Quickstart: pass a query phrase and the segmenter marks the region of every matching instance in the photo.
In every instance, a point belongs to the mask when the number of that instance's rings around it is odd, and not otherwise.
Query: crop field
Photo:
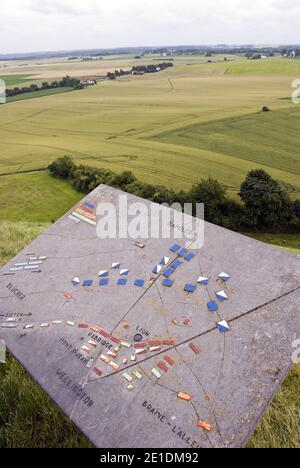
[[[239,57],[231,58],[236,61],[225,62],[223,57],[214,56],[215,63],[204,63],[204,56],[174,57],[174,67],[160,73],[141,76],[126,76],[112,82],[106,81],[84,90],[46,96],[12,102],[0,106],[0,174],[9,173],[46,167],[54,159],[68,153],[78,162],[111,169],[115,171],[132,170],[141,180],[171,187],[186,189],[202,177],[213,176],[225,184],[231,193],[237,193],[241,182],[249,170],[258,167],[263,168],[286,186],[294,198],[299,197],[300,191],[300,108],[285,98],[291,94],[293,80],[300,77],[300,60],[291,61],[281,58],[256,61],[248,61]],[[91,74],[100,75],[104,70],[129,67],[136,63],[154,63],[168,59],[160,57],[148,57],[138,60],[127,56],[107,58],[90,62],[44,61],[40,65],[28,63],[26,69],[27,79],[51,72],[56,79],[59,73],[85,74],[89,70]],[[11,70],[10,82],[24,79],[24,75],[16,75],[17,64],[9,64],[5,73]],[[265,104],[272,110],[267,114],[260,111]]]
[[[158,137],[158,141],[172,142],[187,147],[200,148],[212,154],[214,153],[224,156],[215,162],[221,166],[215,170],[217,175],[224,169],[229,172],[231,165],[231,174],[232,182],[238,183],[240,172],[250,165],[257,167],[262,167],[283,183],[289,192],[300,193],[300,150],[299,143],[300,113],[296,106],[287,109],[283,109],[268,113],[256,113],[188,126],[182,129],[170,131]]]
[[[30,80],[30,82],[31,82],[35,81],[27,74],[7,74],[9,75],[4,74],[2,75],[0,71],[0,79],[4,81],[5,81],[7,87],[22,86],[22,85],[26,86]]]

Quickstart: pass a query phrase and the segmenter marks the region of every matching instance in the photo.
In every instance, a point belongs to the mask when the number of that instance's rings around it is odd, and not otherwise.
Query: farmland
[[[38,97],[42,97],[57,94],[73,91],[74,89],[70,87],[65,87],[61,88],[57,88],[41,90],[36,91],[32,92],[23,93],[12,97],[8,97],[7,99],[7,103],[24,100],[33,99]]]
[[[284,98],[291,95],[291,82],[300,76],[300,61],[277,58],[261,61],[247,61],[239,57],[233,62],[224,62],[222,57],[213,58],[219,63],[203,64],[204,57],[174,57],[174,67],[160,73],[137,77],[127,76],[112,82],[99,82],[97,86],[80,91],[53,95],[11,103],[0,107],[0,173],[9,173],[46,167],[49,162],[64,154],[70,154],[78,162],[111,169],[118,172],[127,169],[132,170],[142,181],[166,185],[173,188],[187,189],[201,177],[213,176],[225,184],[231,193],[237,193],[240,183],[250,169],[259,167],[264,169],[285,185],[294,198],[298,198],[300,189],[299,162],[300,158],[299,131],[300,108]],[[90,62],[44,61],[40,65],[27,63],[26,72],[32,80],[53,79],[66,74],[99,76],[110,70],[130,67],[135,64],[155,63],[158,58],[150,57],[137,61],[128,56],[107,58]],[[20,68],[13,62],[5,70],[15,75]],[[260,111],[265,104],[272,110],[268,114]]]

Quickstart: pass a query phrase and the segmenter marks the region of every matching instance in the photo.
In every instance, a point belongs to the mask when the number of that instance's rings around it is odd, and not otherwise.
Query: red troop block
[[[161,343],[166,346],[170,346],[175,345],[175,344],[174,340],[165,340]]]
[[[121,341],[117,338],[113,336],[111,337],[111,341],[117,344],[120,344]]]
[[[199,354],[201,353],[201,349],[194,343],[192,343],[191,342],[190,347],[195,354]]]
[[[175,362],[170,356],[166,355],[165,357],[164,355],[164,360],[170,365],[172,366],[175,365]]]
[[[148,342],[149,346],[160,346],[161,344],[161,340],[153,340]]]
[[[103,372],[97,368],[95,367],[93,370],[94,373],[99,376],[102,376]]]
[[[146,349],[148,348],[143,348],[145,349],[141,349],[136,352],[137,353],[139,354],[137,355],[146,354],[148,350]]]
[[[157,364],[158,366],[158,367],[166,373],[168,372],[168,368],[167,367],[163,361],[161,361]]]

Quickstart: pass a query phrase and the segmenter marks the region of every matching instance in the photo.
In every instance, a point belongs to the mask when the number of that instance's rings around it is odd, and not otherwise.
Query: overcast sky
[[[214,44],[226,43],[237,44],[277,44],[300,43],[299,32],[300,0],[0,0],[1,13],[0,18],[0,53],[74,49],[81,48],[105,48],[147,45]]]

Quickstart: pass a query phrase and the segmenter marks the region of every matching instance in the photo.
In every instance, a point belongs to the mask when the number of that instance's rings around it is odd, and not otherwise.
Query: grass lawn
[[[21,174],[0,177],[0,220],[19,221],[47,223],[57,220],[82,198],[82,195],[73,189],[68,182],[56,179],[51,176],[46,172],[37,173]]]
[[[37,98],[51,95],[60,94],[72,91],[74,91],[74,88],[70,87],[64,87],[62,88],[48,89],[25,93],[21,94],[11,97],[7,98],[6,103],[8,103],[25,100]]]
[[[247,234],[247,235],[263,242],[269,243],[275,246],[280,247],[298,255],[300,255],[300,234],[268,234],[260,233],[258,234]]]
[[[248,448],[300,448],[300,400],[299,396],[300,380],[300,365],[296,365],[289,375],[264,416],[248,444]]]

